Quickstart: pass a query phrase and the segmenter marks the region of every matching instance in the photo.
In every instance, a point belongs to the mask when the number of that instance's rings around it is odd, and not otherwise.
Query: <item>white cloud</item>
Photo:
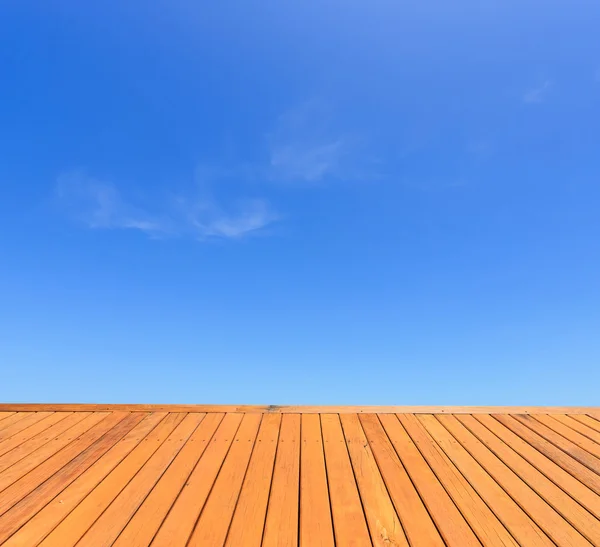
[[[543,102],[547,94],[552,86],[552,82],[549,80],[545,80],[543,84],[537,87],[527,90],[524,94],[522,98],[523,102],[530,104]]]
[[[293,108],[279,117],[275,126],[267,135],[269,157],[268,178],[274,182],[297,183],[319,183],[330,179],[351,178],[355,175],[350,165],[350,154],[353,139],[341,132],[332,129],[329,111],[325,105],[317,101],[310,101]]]
[[[200,240],[215,239],[238,239],[257,232],[278,218],[265,200],[241,200],[224,207],[211,198],[194,195],[180,196],[173,200],[165,199],[156,212],[149,212],[125,200],[115,185],[76,172],[60,175],[57,186],[57,195],[61,204],[76,219],[92,229],[128,229],[141,231],[152,237],[192,237]]]

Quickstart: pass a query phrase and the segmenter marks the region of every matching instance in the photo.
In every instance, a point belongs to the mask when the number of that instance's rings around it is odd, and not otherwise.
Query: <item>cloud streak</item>
[[[163,205],[152,212],[126,201],[118,189],[114,184],[90,177],[80,172],[63,173],[58,179],[56,193],[60,204],[75,219],[91,229],[118,230],[136,230],[154,238],[181,237],[191,237],[198,240],[223,239],[238,239],[258,233],[278,218],[266,201],[258,199],[240,200],[230,204],[226,207],[211,198],[195,196],[179,196],[174,199],[165,198]]]
[[[531,104],[540,103],[544,101],[549,91],[552,86],[552,82],[550,80],[546,80],[541,86],[527,90],[523,96],[522,99],[524,103]]]

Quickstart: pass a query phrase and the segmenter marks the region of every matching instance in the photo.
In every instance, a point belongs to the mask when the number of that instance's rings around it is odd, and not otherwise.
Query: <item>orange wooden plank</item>
[[[320,419],[318,415],[305,414],[301,419],[301,440],[300,493],[300,547],[333,546],[334,540],[324,455]]]
[[[400,422],[397,416],[387,415],[381,415],[381,421],[399,457],[428,511],[430,516],[437,525],[437,529],[447,545],[453,545],[465,547],[476,547],[481,545],[475,534],[453,502]],[[377,416],[373,416],[372,421],[375,426],[382,427]],[[404,526],[408,537],[408,524]],[[438,539],[436,538],[432,545],[437,545]]]
[[[268,506],[262,547],[296,547],[298,543],[299,517],[299,491],[300,471],[301,423],[299,414],[287,414],[282,416],[282,421]]]
[[[494,415],[493,418],[502,424],[520,437],[530,445],[562,468],[597,494],[600,495],[600,476],[574,458],[566,451],[562,450],[554,444],[513,417],[512,416]]]
[[[10,415],[0,422],[0,435],[6,428],[10,427],[29,416],[36,414],[32,412],[17,412],[11,415]]]
[[[9,426],[4,428],[0,432],[0,442],[12,437],[43,419],[54,413],[51,412],[35,412],[27,415],[23,418]]]
[[[600,496],[571,475],[556,463],[533,447],[491,416],[477,415],[476,419],[506,444],[518,453],[537,469],[561,488],[584,507],[598,518],[600,518]]]
[[[142,413],[128,414],[124,419],[99,439],[73,459],[66,465],[27,495],[0,518],[0,544],[9,537],[59,493],[75,480],[78,476],[86,470],[144,418]]]
[[[331,508],[333,518],[336,546],[341,547],[349,546],[360,547],[371,544],[369,532],[353,470],[338,414],[322,414],[321,421]]]
[[[572,418],[584,424],[593,429],[597,432],[600,432],[600,420],[592,418],[593,417],[586,415],[582,415],[575,414],[571,415],[568,415]]]
[[[517,414],[584,414],[600,416],[600,407],[499,406],[363,406],[322,406],[268,405],[202,405],[190,404],[186,405],[144,404],[36,404],[12,403],[8,404],[0,404],[0,411],[21,412],[44,411],[68,412],[93,411],[187,412],[222,413],[230,412],[251,413],[349,413],[354,414],[358,413],[427,414],[471,414],[482,413],[487,414],[494,413]]]
[[[560,422],[565,426],[570,428],[590,440],[597,445],[597,451],[600,450],[600,432],[577,420],[571,417],[564,415],[556,415],[556,416],[551,417]]]
[[[407,432],[462,514],[485,547],[518,547],[517,543],[499,520],[447,456],[429,435],[423,426],[414,415],[399,415],[398,417]]]
[[[152,543],[153,547],[171,546],[176,547],[187,544],[217,476],[239,428],[243,415],[238,413],[228,413],[221,423],[209,445],[206,449],[159,530]]]
[[[11,411],[1,411],[0,414],[0,422],[1,422],[5,419],[15,414],[17,412]],[[1,424],[0,426],[1,428]]]
[[[63,420],[67,417],[72,415],[72,413],[53,413],[35,424],[30,426],[18,434],[13,436],[10,438],[0,442],[0,457],[41,433],[45,431],[53,425]]]
[[[145,500],[114,543],[114,547],[140,547],[149,545],[167,514],[204,451],[210,442],[224,416],[223,414],[211,413],[204,418],[175,459]]]
[[[207,546],[220,546],[224,545],[233,515],[255,443],[262,416],[257,414],[246,414],[242,420],[233,444],[227,455],[188,543],[188,547]]]
[[[418,416],[418,420],[449,458],[502,522],[522,547],[553,546],[554,544],[533,521],[498,484],[490,476],[476,459],[459,444],[434,416]]]
[[[545,415],[539,415],[534,418],[570,441],[591,454],[596,457],[599,465],[600,463],[600,444],[593,441],[584,435],[576,431],[555,418],[556,417]]]
[[[408,547],[408,542],[387,490],[376,461],[363,430],[357,414],[343,414],[341,418],[343,430],[355,475],[370,531],[372,542],[375,547],[385,547],[391,545]]]
[[[48,546],[64,547],[75,545],[95,521],[136,474],[142,466],[162,444],[175,428],[183,419],[186,415],[173,413],[167,416],[101,483],[45,538],[41,545]]]
[[[590,543],[569,523],[544,499],[516,473],[473,435],[455,416],[438,416],[438,419],[454,437],[486,470],[493,478],[530,516],[558,546],[572,546],[591,547]],[[509,457],[509,453],[504,456]]]
[[[593,471],[600,476],[600,460],[590,453],[556,431],[530,416],[516,415],[515,418],[520,422],[556,446]]]
[[[204,413],[192,413],[187,415],[144,465],[140,470],[89,529],[77,544],[82,547],[108,547],[112,545],[123,529],[149,493],[177,455],[204,417]]]
[[[281,414],[264,415],[239,498],[227,537],[226,546],[236,547],[241,545],[250,547],[254,546],[260,547],[262,539],[269,495],[281,422]]]
[[[57,424],[56,430],[64,430],[48,441],[46,435],[42,438],[44,444],[23,458],[16,458],[31,447],[22,445],[1,458],[3,466],[8,465],[0,475],[0,493],[22,478],[67,446],[79,436],[89,430],[110,415],[106,413],[94,413],[80,420],[76,417],[77,421]],[[37,442],[31,445],[36,446]]]
[[[35,454],[36,459],[42,459],[42,454],[51,454],[55,447],[58,438],[65,432],[92,415],[88,413],[70,413],[65,419],[58,422],[24,442],[19,444],[1,456],[0,457],[0,479],[5,470],[29,456]],[[46,446],[50,442],[54,443]]]
[[[427,546],[443,546],[444,544],[428,511],[398,455],[405,457],[404,453],[407,436],[395,415],[381,414],[381,423],[377,415],[362,415],[360,419],[363,429],[399,518],[409,543]],[[456,516],[459,520],[463,519],[457,512]],[[468,537],[464,545],[469,545]],[[437,483],[437,479],[433,476],[433,480]]]
[[[5,543],[2,547],[18,547],[26,545],[37,545],[128,455],[166,415],[165,413],[154,413],[144,418],[142,422],[116,444],[89,469],[80,476],[64,490],[50,503],[34,516]]]
[[[108,415],[52,456],[5,489],[2,493],[0,501],[0,515],[2,515],[24,497],[59,471],[78,455],[124,419],[128,414],[116,412]]]
[[[519,454],[472,416],[465,415],[455,417],[461,424],[503,463],[507,467],[535,492],[573,527],[593,544],[600,545],[600,522],[585,509]]]

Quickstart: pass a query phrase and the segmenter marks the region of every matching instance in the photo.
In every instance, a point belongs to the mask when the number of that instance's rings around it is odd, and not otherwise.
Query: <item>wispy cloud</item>
[[[267,135],[269,157],[268,178],[275,182],[302,184],[312,184],[341,179],[354,179],[363,176],[365,172],[364,166],[359,166],[360,160],[364,159],[357,149],[357,138],[334,127],[331,110],[321,101],[308,101],[289,110],[280,116],[275,125]]]
[[[553,84],[551,80],[545,80],[541,85],[530,89],[525,92],[522,98],[523,102],[529,104],[540,103],[544,101],[547,95]]]
[[[278,218],[266,201],[259,199],[237,200],[225,206],[211,197],[207,197],[207,192],[190,192],[187,196],[180,195],[174,198],[165,196],[154,211],[149,211],[124,199],[121,192],[114,184],[90,177],[80,172],[69,172],[61,175],[58,180],[56,192],[60,203],[73,218],[90,228],[111,230],[124,229],[140,231],[153,238],[176,237],[192,237],[199,240],[217,239],[238,239],[259,232]]]

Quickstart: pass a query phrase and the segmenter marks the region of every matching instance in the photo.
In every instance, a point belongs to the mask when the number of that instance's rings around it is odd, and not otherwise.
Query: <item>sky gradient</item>
[[[599,405],[600,399],[600,7],[597,1],[500,1],[340,2],[232,1],[210,5],[183,0],[80,2],[7,1],[0,10],[0,401],[14,402],[301,404],[496,404]]]

